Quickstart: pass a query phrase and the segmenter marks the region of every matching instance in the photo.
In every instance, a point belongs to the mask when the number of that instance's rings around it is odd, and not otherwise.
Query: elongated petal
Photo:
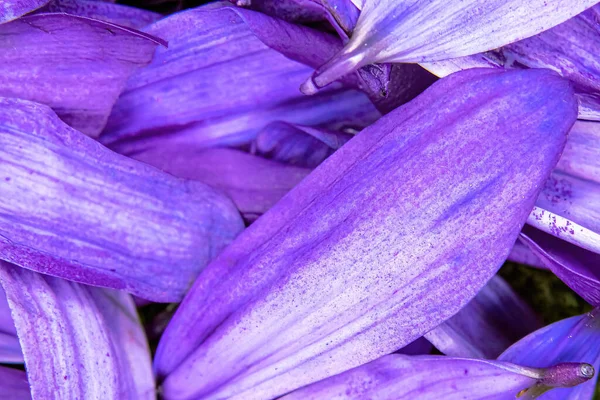
[[[600,123],[588,121],[577,121],[574,125],[569,134],[568,140],[563,153],[557,165],[557,169],[572,176],[591,181],[596,182],[600,184]]]
[[[2,24],[17,19],[26,14],[42,7],[51,0],[4,0],[0,6],[0,24]]]
[[[17,333],[7,300],[4,292],[0,286],[0,363],[23,363],[23,356],[17,335]]]
[[[206,185],[180,180],[144,164],[116,154],[91,139],[67,126],[46,106],[22,100],[0,98],[0,197],[6,200],[0,204],[0,259],[40,272],[92,285],[126,290],[141,297],[156,301],[179,301],[199,272],[243,227],[242,220],[230,200]]]
[[[5,291],[14,316],[25,359],[33,399],[120,399],[124,398],[151,399],[155,397],[149,349],[137,316],[134,303],[128,294],[107,289],[95,288],[44,275],[4,262],[0,263],[0,281]]]
[[[94,0],[52,0],[49,4],[41,9],[40,12],[55,13],[60,12],[105,21],[127,27],[136,29],[140,29],[151,24],[161,18],[160,14],[145,10],[111,3]]]
[[[470,70],[439,81],[418,98],[379,120],[339,149],[217,257],[201,275],[178,310],[162,338],[155,360],[155,371],[166,379],[162,385],[167,399],[214,398],[270,398],[369,361],[404,346],[458,312],[496,272],[510,250],[541,187],[558,158],[576,114],[576,104],[569,84],[550,71],[495,72],[490,70]],[[214,365],[228,366],[215,371]]]
[[[124,155],[156,147],[174,144],[199,148],[220,145],[250,143],[262,127],[276,120],[307,125],[318,125],[332,129],[347,127],[362,128],[377,119],[380,115],[365,95],[357,90],[340,88],[329,91],[318,97],[308,98],[299,92],[298,87],[311,68],[303,63],[317,65],[335,52],[340,46],[339,41],[331,35],[269,17],[250,10],[220,6],[215,4],[173,15],[160,21],[148,28],[148,32],[169,40],[169,49],[158,48],[152,64],[134,74],[113,110],[110,120],[101,140]]]
[[[512,400],[520,397],[519,393],[536,384],[546,374],[551,374],[562,366],[542,370],[524,367],[506,362],[445,357],[441,356],[416,356],[388,355],[370,363],[308,386],[283,397],[284,400],[319,400],[323,399],[334,400],[368,399],[373,400],[437,400],[441,399],[454,400],[479,400],[483,399]],[[569,374],[577,375],[582,364],[565,366]]]
[[[254,220],[269,209],[304,178],[310,173],[309,169],[291,166],[268,160],[236,150],[220,148],[197,151],[183,147],[168,148],[162,147],[134,155],[136,159],[146,162],[174,175],[183,178],[197,180],[219,189],[230,196],[237,207],[247,220]]]
[[[526,265],[542,269],[548,269],[545,265],[536,254],[529,249],[529,247],[524,244],[519,240],[517,240],[512,248],[510,253],[507,258],[507,260],[517,263]]]
[[[483,2],[476,0],[408,0],[402,1],[380,0],[370,0],[365,2],[350,42],[335,57],[322,67],[304,84],[305,92],[311,92],[310,88],[320,88],[365,65],[380,62],[400,62],[415,63],[435,61],[475,54],[500,47],[537,34],[565,21],[597,3],[597,0],[577,0],[566,2],[559,0],[533,0],[525,2],[518,0],[490,0]]]
[[[66,123],[91,136],[97,136],[105,125],[111,109],[131,73],[136,69],[150,62],[157,44],[157,40],[146,34],[94,19],[64,14],[36,14],[0,26],[0,96],[22,98],[51,106]]]
[[[520,236],[521,241],[556,275],[589,303],[596,306],[600,306],[600,254],[589,251],[533,228],[527,227]]]
[[[501,277],[495,276],[488,283],[463,309],[450,319],[426,334],[425,337],[439,350],[448,356],[490,359],[496,358],[513,343],[540,327],[538,319],[531,309],[511,288]]]
[[[546,367],[555,363],[572,362],[585,362],[593,365],[597,372],[600,368],[600,315],[597,308],[588,314],[563,320],[545,327],[529,335],[506,350],[498,359],[532,367]],[[543,396],[544,400],[585,400],[592,399],[597,379],[597,373],[589,381],[570,389],[556,389]]]
[[[27,400],[31,399],[30,388],[27,378],[26,372],[6,367],[0,365],[0,392],[2,395],[3,400]]]

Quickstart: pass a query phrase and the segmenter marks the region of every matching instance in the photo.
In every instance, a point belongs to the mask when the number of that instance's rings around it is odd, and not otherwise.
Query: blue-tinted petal
[[[25,371],[15,369],[3,366],[0,366],[0,391],[3,400],[27,400],[31,399],[30,388]]]

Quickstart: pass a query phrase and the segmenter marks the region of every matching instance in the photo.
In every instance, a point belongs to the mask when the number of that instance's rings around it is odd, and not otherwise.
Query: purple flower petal
[[[430,353],[433,348],[433,346],[428,340],[423,337],[420,337],[412,342],[405,346],[396,353],[407,355],[425,355]]]
[[[89,18],[63,14],[39,14],[24,17],[10,23],[0,25],[0,96],[21,98],[45,104],[53,108],[62,120],[89,136],[97,136],[105,125],[111,109],[131,73],[139,67],[147,64],[152,58],[157,41],[149,35],[116,25]]]
[[[134,304],[130,296],[121,292],[87,286],[40,274],[1,261],[0,266],[0,281],[6,292],[23,349],[25,361],[33,398],[44,399],[135,399],[153,399],[155,394],[149,349],[137,316]]]
[[[237,150],[220,148],[198,151],[184,147],[169,148],[165,147],[158,147],[151,150],[140,153],[133,156],[138,160],[146,162],[178,177],[197,180],[221,190],[231,198],[246,220],[254,220],[268,210],[288,192],[310,173],[309,169],[286,165],[249,154]]]
[[[0,391],[3,400],[27,400],[31,399],[30,388],[25,371],[13,369],[8,367],[0,366]]]
[[[557,363],[572,362],[585,362],[593,365],[596,371],[600,370],[600,316],[597,308],[590,313],[580,316],[566,319],[547,326],[529,335],[506,350],[498,359],[502,361],[507,361],[530,367],[546,367]],[[571,389],[556,389],[543,396],[543,400],[583,400],[592,398],[598,375],[596,373],[592,379]]]
[[[137,161],[115,154],[98,143],[64,124],[48,107],[23,100],[0,98],[0,197],[12,200],[2,202],[0,217],[0,258],[26,268],[87,284],[126,290],[141,297],[156,301],[179,301],[204,266],[243,229],[241,218],[229,199],[205,185],[178,179]]]
[[[508,254],[548,174],[557,161],[576,114],[577,105],[567,82],[548,70],[501,72],[472,69],[441,80],[413,101],[380,119],[338,150],[223,251],[199,277],[161,339],[154,364],[167,398],[187,399],[205,396],[220,398],[270,398],[359,365],[401,348],[458,312],[496,272]]]
[[[0,286],[0,363],[24,363],[23,356],[17,335],[17,333],[7,300],[4,292]]]
[[[563,153],[558,163],[556,168],[561,171],[572,176],[591,181],[600,183],[600,123],[596,122],[582,121],[577,121],[569,133],[568,140]]]
[[[467,305],[451,318],[425,335],[425,338],[444,354],[455,357],[461,357],[491,359],[496,358],[513,343],[540,327],[538,319],[531,309],[511,288],[500,276],[494,276],[482,290]]]
[[[317,65],[333,54],[340,46],[339,41],[331,35],[276,19],[248,10],[214,4],[173,15],[158,22],[147,29],[150,33],[169,40],[169,49],[158,48],[152,64],[134,74],[114,108],[109,122],[101,140],[123,154],[131,154],[158,146],[191,146],[197,148],[231,144],[250,143],[261,129],[269,123],[278,120],[306,125],[316,125],[335,130],[346,127],[362,128],[377,119],[380,115],[365,95],[357,90],[339,88],[315,97],[306,97],[299,92],[298,87],[311,68],[302,63]]]
[[[536,254],[529,249],[529,247],[524,244],[519,240],[517,240],[507,258],[507,260],[513,262],[530,266],[541,269],[548,269],[545,265]]]
[[[579,378],[584,367],[586,373],[590,367],[586,364],[576,364],[560,365],[544,370],[524,367],[506,362],[455,358],[440,356],[406,356],[393,354],[383,357],[372,362],[303,388],[283,397],[282,400],[361,400],[365,399],[380,400],[410,400],[414,399],[425,400],[471,400],[492,399],[499,400],[528,399],[519,395],[525,390],[543,380],[545,376],[552,375],[558,371],[568,373],[567,377],[562,379],[561,383],[579,382],[589,377]]]
[[[0,24],[6,23],[19,18],[26,14],[42,7],[51,0],[4,0],[0,6]]]
[[[155,22],[162,17],[160,14],[145,10],[111,3],[94,0],[52,0],[49,4],[41,9],[40,12],[53,13],[65,13],[104,21],[123,26],[136,29],[140,29]]]
[[[567,2],[560,0],[490,0],[483,2],[476,0],[434,0],[430,1],[414,0],[407,1],[373,0],[365,2],[351,40],[340,53],[319,69],[304,85],[304,91],[310,93],[363,66],[374,63],[391,62],[417,63],[435,61],[481,53],[537,34],[565,21],[597,3],[597,0],[575,0]]]

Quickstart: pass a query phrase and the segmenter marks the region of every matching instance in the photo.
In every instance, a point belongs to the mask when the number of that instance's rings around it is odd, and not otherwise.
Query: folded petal
[[[64,124],[48,107],[24,100],[0,98],[0,197],[7,200],[0,204],[0,258],[25,268],[79,282],[124,290],[154,301],[179,301],[202,268],[243,229],[243,223],[233,204],[223,195],[203,184],[178,179],[137,161],[115,154],[90,138]]]
[[[149,349],[131,297],[123,292],[91,287],[36,273],[5,262],[0,262],[0,281],[7,295],[22,345],[33,398],[46,399],[124,399],[153,399],[155,394]]]
[[[448,356],[488,359],[496,358],[513,343],[540,327],[538,319],[533,311],[511,288],[500,276],[494,276],[482,290],[462,309],[454,316],[423,336],[439,350]]]
[[[368,127],[338,150],[223,251],[200,276],[175,315],[160,342],[154,364],[167,399],[214,398],[270,398],[359,365],[401,348],[458,312],[496,272],[508,254],[548,174],[557,161],[576,114],[576,104],[569,84],[548,70],[502,72],[472,69],[437,82],[419,97]],[[216,371],[214,365],[228,366]]]
[[[1,4],[0,11],[0,24],[6,23],[19,18],[26,14],[42,7],[51,0],[6,0]]]
[[[598,308],[584,315],[566,319],[547,326],[529,335],[506,350],[498,359],[502,361],[507,361],[530,367],[546,367],[557,363],[574,362],[583,362],[591,364],[597,372],[600,367],[600,317]],[[597,379],[597,373],[593,378],[588,381],[570,389],[556,389],[543,396],[543,400],[577,400],[592,399]]]
[[[63,14],[39,14],[24,17],[10,23],[0,25],[0,96],[21,98],[38,102],[52,107],[62,120],[75,128],[91,136],[97,136],[105,125],[113,105],[124,87],[129,75],[138,68],[150,62],[158,41],[149,35],[110,23],[85,17]]]
[[[0,366],[0,392],[2,395],[3,400],[27,400],[31,399],[30,388],[25,371],[14,369],[8,367]]]
[[[173,148],[159,147],[136,154],[134,158],[157,167],[175,176],[188,179],[197,180],[216,188],[225,193],[231,198],[246,220],[253,220],[267,211],[288,192],[310,173],[310,169],[302,168],[283,164],[236,150],[222,148],[208,149],[199,151],[182,146]]]
[[[340,42],[332,35],[269,17],[250,10],[213,4],[173,15],[154,24],[146,30],[150,33],[169,40],[169,49],[159,48],[151,64],[133,75],[113,110],[109,122],[101,140],[123,154],[131,154],[168,143],[199,148],[220,145],[250,143],[261,129],[269,123],[278,120],[312,126],[317,125],[331,129],[350,127],[360,129],[377,119],[380,115],[364,93],[354,89],[336,88],[316,97],[306,97],[299,92],[298,87],[311,68],[304,64],[315,65],[323,62],[340,48]]]
[[[365,399],[376,400],[437,400],[441,399],[454,400],[479,400],[483,399],[510,400],[517,398],[528,399],[520,396],[521,392],[536,384],[547,376],[559,371],[568,376],[560,382],[569,384],[573,381],[578,382],[584,368],[586,373],[591,367],[586,364],[576,364],[560,365],[543,370],[535,368],[528,368],[506,362],[455,358],[440,356],[416,356],[388,355],[377,360],[298,390],[282,398],[282,400],[318,400],[322,399],[337,400]]]
[[[17,333],[7,300],[4,292],[0,286],[0,363],[23,363],[23,356],[17,335]]]
[[[137,8],[95,0],[53,0],[39,11],[47,13],[65,13],[104,21],[130,28],[139,29],[151,24],[162,17],[160,14]]]
[[[304,84],[305,88],[320,88],[365,65],[381,62],[394,62],[417,63],[435,61],[476,54],[503,46],[537,34],[565,21],[597,3],[597,0],[578,0],[567,2],[559,0],[535,0],[524,2],[517,0],[491,0],[483,2],[476,0],[435,0],[431,1],[417,0],[396,1],[386,0],[370,0],[365,2],[351,39],[341,52],[323,66]]]

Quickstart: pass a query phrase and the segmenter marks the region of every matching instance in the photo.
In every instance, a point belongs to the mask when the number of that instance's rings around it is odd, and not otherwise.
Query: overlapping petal
[[[4,291],[0,288],[0,363],[23,363],[23,356],[17,335],[17,333],[7,300]]]
[[[0,258],[26,268],[82,283],[125,290],[153,301],[179,301],[202,268],[243,229],[243,222],[231,201],[219,192],[201,183],[181,180],[144,164],[116,154],[65,124],[46,106],[22,100],[1,98],[0,103],[0,197],[11,200],[0,204]]]
[[[550,71],[537,70],[508,72],[472,69],[438,82],[417,99],[387,115],[348,142],[245,231],[200,275],[160,341],[154,367],[162,382],[166,399],[215,398],[270,398],[378,358],[402,347],[458,312],[496,272],[510,250],[546,178],[557,161],[576,114],[576,104],[569,84]],[[215,371],[216,365],[229,366]]]
[[[85,17],[56,13],[26,16],[12,22],[0,25],[0,96],[20,98],[38,102],[52,107],[62,120],[82,132],[96,137],[104,127],[112,107],[132,72],[151,61],[158,39],[146,34],[110,23]]]
[[[33,399],[144,399],[153,399],[155,395],[154,382],[148,345],[136,313],[135,306],[130,296],[122,292],[99,288],[95,288],[36,273],[5,262],[0,262],[0,281],[7,295],[22,346]]]
[[[444,354],[455,357],[490,359],[496,358],[513,343],[540,327],[538,319],[531,308],[520,298],[502,278],[495,276],[488,283],[465,307],[450,319],[426,334],[425,338]]]
[[[3,366],[0,366],[0,392],[4,400],[27,400],[31,399],[30,388],[25,371],[18,370]]]
[[[0,6],[0,24],[2,24],[17,19],[26,14],[42,7],[51,0],[4,0]]]

